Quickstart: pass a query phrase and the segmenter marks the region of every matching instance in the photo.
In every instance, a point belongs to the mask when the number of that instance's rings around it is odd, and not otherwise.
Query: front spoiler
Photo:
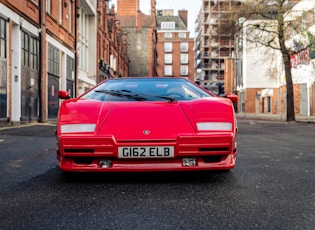
[[[236,135],[232,132],[216,132],[218,133],[190,135],[179,135],[176,139],[168,140],[132,142],[117,141],[111,136],[104,137],[62,136],[58,139],[57,158],[59,166],[62,171],[95,172],[137,172],[142,171],[146,172],[161,171],[183,171],[218,170],[226,170],[234,168],[236,159]],[[117,150],[119,146],[148,146],[146,145],[157,146],[174,146],[175,150],[175,154],[174,158],[148,158],[124,159],[118,158]],[[196,166],[183,166],[183,158],[196,158]],[[106,168],[102,167],[100,161],[111,161],[111,166]],[[211,161],[205,159],[208,157],[218,157],[219,160]]]
[[[107,168],[101,167],[100,162],[105,160],[109,160],[111,158],[94,158],[90,164],[76,164],[73,158],[63,157],[58,157],[59,166],[62,171],[75,172],[75,171],[80,172],[138,172],[143,171],[143,172],[166,171],[191,171],[214,170],[226,170],[234,168],[236,160],[236,152],[225,156],[222,156],[222,160],[219,162],[212,162],[208,163],[203,161],[201,157],[196,158],[197,162],[196,166],[183,166],[182,158],[169,159],[165,160],[160,160],[156,159],[152,160],[121,160],[113,159],[111,167]]]

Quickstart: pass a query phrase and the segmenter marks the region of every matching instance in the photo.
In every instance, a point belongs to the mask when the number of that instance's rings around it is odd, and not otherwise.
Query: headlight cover
[[[61,133],[73,133],[90,132],[94,132],[96,125],[97,124],[68,124],[64,125],[61,125]]]
[[[198,130],[201,131],[223,131],[231,131],[232,129],[232,123],[228,122],[198,122],[197,125]]]

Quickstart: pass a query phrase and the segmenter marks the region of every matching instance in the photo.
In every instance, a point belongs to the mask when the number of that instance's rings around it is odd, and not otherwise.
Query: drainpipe
[[[43,47],[42,42],[42,14],[43,0],[39,0],[39,28],[38,32],[39,40],[39,53],[38,64],[39,64],[38,68],[39,72],[38,85],[38,91],[39,109],[39,122],[42,122],[43,120],[42,115],[43,117],[42,110],[43,109],[42,102],[42,77],[43,75],[42,70],[43,72],[42,63],[42,51]]]
[[[74,1],[75,3],[75,13],[74,28],[75,32],[74,45],[74,50],[75,54],[74,61],[74,72],[75,70],[74,79],[75,83],[74,92],[74,97],[77,97],[78,79],[78,43],[77,45],[78,41],[78,19],[76,18],[80,17],[79,10],[80,5],[79,5],[78,1]]]

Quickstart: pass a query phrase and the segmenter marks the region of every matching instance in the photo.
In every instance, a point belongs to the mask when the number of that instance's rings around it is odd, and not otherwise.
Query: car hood
[[[197,133],[196,122],[213,121],[233,121],[234,117],[234,113],[231,109],[231,104],[228,100],[212,99],[202,99],[190,101],[170,102],[104,102],[93,100],[79,99],[77,100],[69,100],[63,102],[59,111],[59,120],[58,125],[62,124],[91,123],[96,124],[95,135],[113,135],[116,140],[147,139],[172,139],[181,134],[190,133]]]

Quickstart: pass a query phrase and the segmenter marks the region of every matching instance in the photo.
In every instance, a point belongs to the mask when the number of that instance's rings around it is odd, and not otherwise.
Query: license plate
[[[118,157],[121,158],[170,158],[174,157],[174,147],[172,146],[158,146],[142,147],[138,147],[133,146],[129,147],[119,147],[118,150]]]

